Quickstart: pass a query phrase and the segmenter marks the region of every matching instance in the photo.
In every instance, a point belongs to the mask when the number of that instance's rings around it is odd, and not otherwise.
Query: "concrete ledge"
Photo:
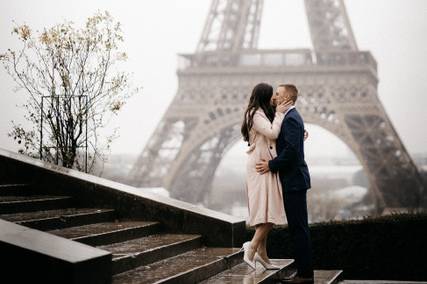
[[[12,283],[106,283],[111,283],[112,256],[109,252],[40,231],[32,229],[6,221],[0,219],[0,250],[5,258],[2,264],[2,282],[7,279]]]
[[[48,163],[20,154],[11,152],[0,148],[0,181],[6,176],[8,180],[12,179],[18,182],[28,182],[55,194],[61,193],[74,197],[81,206],[98,206],[113,208],[117,211],[120,217],[126,217],[139,218],[143,220],[160,221],[166,228],[186,233],[197,233],[202,235],[205,243],[209,245],[232,247],[240,246],[244,242],[245,232],[245,221],[223,213],[196,206],[192,204],[159,195],[130,186]],[[27,180],[22,180],[23,175]]]

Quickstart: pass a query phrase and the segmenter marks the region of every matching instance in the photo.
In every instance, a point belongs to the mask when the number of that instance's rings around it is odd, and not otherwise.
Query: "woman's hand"
[[[285,113],[293,104],[293,101],[291,100],[287,100],[289,101],[285,101],[280,104],[276,107],[276,111],[279,112]]]
[[[304,128],[304,141],[308,138],[309,134]]]

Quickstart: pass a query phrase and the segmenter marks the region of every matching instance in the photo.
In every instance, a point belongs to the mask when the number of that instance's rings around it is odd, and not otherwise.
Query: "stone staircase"
[[[222,271],[242,261],[242,254],[235,248],[206,247],[203,244],[201,235],[176,233],[165,230],[159,222],[153,221],[127,220],[118,219],[114,209],[104,208],[83,208],[77,207],[72,196],[58,196],[35,194],[30,185],[24,184],[5,184],[0,186],[0,218],[9,221],[25,226],[40,230],[75,241],[90,245],[112,253],[112,263],[113,283],[153,283],[157,282],[166,283],[186,283],[197,282]]]
[[[30,183],[23,180],[12,181],[8,178],[0,181],[0,220],[9,221],[1,224],[1,244],[8,243],[7,232],[10,227],[8,222],[21,226],[20,233],[15,235],[23,240],[19,244],[25,251],[32,250],[32,246],[45,246],[51,251],[60,250],[59,258],[77,253],[70,245],[75,242],[80,243],[81,254],[92,254],[91,248],[109,257],[110,266],[103,266],[107,277],[97,283],[199,283],[276,283],[278,279],[294,271],[294,261],[290,259],[272,260],[282,269],[273,271],[267,271],[260,267],[255,271],[242,262],[242,254],[237,247],[242,241],[238,237],[242,222],[227,223],[221,220],[222,215],[194,208],[190,205],[174,201],[173,206],[166,204],[170,200],[146,200],[147,196],[129,195],[134,190],[117,185],[117,193],[108,188],[108,193],[98,193],[111,184],[94,177],[99,183],[85,190],[90,192],[79,191],[79,187],[69,189],[74,183],[69,181],[70,177],[55,173],[50,180],[43,174],[43,179],[32,179]],[[340,279],[341,271],[316,271],[316,283],[337,283]],[[68,279],[66,274],[60,282],[47,280],[43,283],[95,283],[83,280]],[[83,269],[80,278],[84,279],[85,272],[95,273],[97,265]],[[87,187],[90,182],[88,175],[77,173],[73,174],[86,177],[83,187]],[[232,240],[226,239],[230,225]],[[107,194],[115,196],[113,204],[105,201],[113,198]],[[72,271],[80,268],[76,261]],[[10,283],[3,281],[5,276],[0,276],[0,283]],[[67,242],[57,246],[63,238]],[[122,214],[127,210],[135,214]],[[29,240],[30,233],[37,236]],[[61,191],[62,186],[69,188]],[[40,237],[45,242],[38,242]],[[139,209],[140,203],[145,205]],[[34,229],[30,232],[26,227]],[[54,185],[48,188],[47,184]]]
[[[9,221],[92,246],[111,252],[112,256],[112,265],[113,283],[194,283],[202,281],[202,283],[249,283],[273,283],[276,278],[292,269],[293,259],[272,260],[282,268],[278,271],[266,271],[260,268],[254,271],[242,262],[242,252],[237,248],[209,247],[204,245],[202,236],[197,234],[186,234],[170,232],[164,228],[160,222],[154,221],[146,221],[117,218],[114,208],[81,208],[76,206],[73,197],[60,195],[43,195],[35,191],[33,186],[26,184],[2,184],[0,188],[0,218]],[[321,276],[317,271],[317,279],[332,279],[338,275]]]

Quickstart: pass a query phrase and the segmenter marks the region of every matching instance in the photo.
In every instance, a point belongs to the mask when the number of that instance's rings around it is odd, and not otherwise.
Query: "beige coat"
[[[256,111],[253,120],[253,125],[249,135],[250,146],[248,151],[246,189],[248,200],[249,217],[247,222],[251,227],[261,223],[285,224],[285,215],[282,189],[279,178],[277,173],[273,173],[269,172],[262,175],[256,172],[256,163],[262,159],[269,160],[277,156],[275,141],[280,133],[281,125],[284,118],[284,114],[280,112],[275,112],[275,118],[271,124],[262,109]]]

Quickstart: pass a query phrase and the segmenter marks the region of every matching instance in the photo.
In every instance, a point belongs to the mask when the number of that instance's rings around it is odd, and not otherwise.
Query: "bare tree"
[[[111,142],[117,137],[117,128],[103,138],[99,134],[99,130],[106,127],[111,118],[119,111],[130,96],[138,92],[139,88],[131,88],[129,81],[129,74],[118,70],[119,61],[125,61],[128,57],[120,48],[123,38],[119,22],[115,22],[108,12],[98,13],[88,19],[84,28],[77,29],[72,22],[61,23],[41,32],[32,32],[28,25],[15,25],[13,32],[22,43],[22,47],[16,51],[8,49],[6,53],[0,55],[0,60],[8,73],[18,85],[18,89],[23,89],[28,96],[26,103],[22,105],[26,112],[25,119],[30,122],[32,129],[26,129],[12,120],[13,127],[9,135],[23,146],[19,151],[34,157],[42,156],[44,160],[70,168],[83,169],[85,142],[87,132],[89,172],[93,169],[96,161],[106,161],[106,151],[110,149]]]

